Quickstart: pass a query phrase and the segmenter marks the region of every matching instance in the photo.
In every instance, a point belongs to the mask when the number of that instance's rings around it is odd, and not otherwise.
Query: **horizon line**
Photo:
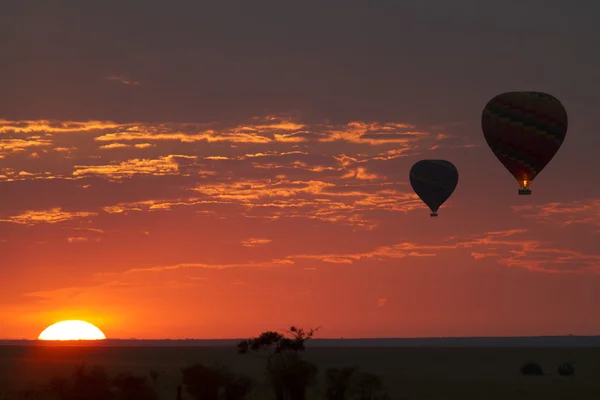
[[[600,334],[592,335],[564,334],[562,335],[546,335],[506,336],[434,336],[412,337],[326,337],[312,338],[309,340],[400,340],[416,340],[449,339],[516,339],[539,338],[565,338],[569,337],[590,338],[600,338]],[[107,337],[103,339],[87,340],[90,341],[108,341],[113,340],[120,341],[187,341],[220,341],[246,340],[250,338],[241,337],[221,338],[140,338],[132,337],[126,338],[120,337]],[[0,341],[25,341],[48,342],[55,342],[53,341],[42,340],[38,338],[0,338]]]

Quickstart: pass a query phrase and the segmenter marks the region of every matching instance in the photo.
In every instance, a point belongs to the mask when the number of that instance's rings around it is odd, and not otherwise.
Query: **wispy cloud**
[[[242,240],[242,245],[245,247],[258,247],[256,246],[268,244],[272,242],[273,241],[269,239],[259,238],[250,238],[243,241]]]
[[[11,216],[5,219],[0,219],[0,222],[6,222],[25,225],[33,225],[41,223],[47,223],[51,224],[58,223],[74,219],[89,217],[97,215],[95,212],[73,212],[65,211],[60,208],[47,209],[49,210],[33,211],[29,210],[19,214]]]
[[[168,200],[151,200],[138,202],[120,203],[103,208],[108,212],[141,211],[160,211],[182,206],[205,207],[216,204],[243,208],[242,216],[250,218],[263,218],[275,220],[289,218],[300,218],[313,219],[335,223],[347,224],[370,229],[377,225],[377,221],[367,216],[368,212],[376,211],[399,212],[404,213],[411,210],[423,207],[422,203],[414,193],[398,190],[397,185],[393,183],[362,185],[337,185],[330,182],[318,181],[299,181],[266,179],[264,180],[246,180],[209,183],[190,189],[199,195]],[[220,208],[220,215],[224,217],[231,215],[240,215],[239,208]]]
[[[154,159],[135,159],[113,164],[88,166],[76,165],[73,174],[74,176],[91,175],[103,175],[115,179],[119,179],[131,177],[135,175],[155,175],[157,176],[178,174],[181,172],[179,168],[181,159],[194,159],[198,158],[194,156],[178,155],[170,155]]]
[[[98,147],[101,149],[110,149],[125,148],[132,147],[132,146],[128,144],[120,143],[114,142],[116,143],[111,143]]]
[[[293,264],[293,261],[289,260],[284,260],[275,259],[267,261],[259,262],[236,263],[224,264],[214,263],[216,264],[206,263],[182,263],[170,265],[161,265],[144,268],[133,268],[125,271],[121,274],[127,275],[137,273],[153,273],[177,270],[194,269],[219,269],[242,268],[254,268],[275,267],[285,265]],[[98,278],[107,275],[105,274],[97,274]]]
[[[96,141],[122,142],[131,141],[177,141],[190,143],[203,141],[216,143],[221,142],[264,144],[281,143],[291,145],[310,142],[330,142],[343,141],[351,143],[374,146],[379,145],[404,145],[409,148],[420,142],[436,143],[447,140],[450,136],[423,130],[417,130],[415,126],[401,123],[369,123],[358,121],[348,123],[344,125],[307,124],[277,117],[268,116],[254,118],[246,123],[233,126],[224,126],[216,123],[208,124],[183,123],[148,124],[123,124],[112,128],[118,131],[107,133],[94,137]]]
[[[67,239],[68,243],[80,243],[87,242],[89,239],[86,237],[68,237]]]
[[[38,137],[31,137],[22,139],[10,138],[2,138],[0,135],[0,158],[3,158],[12,153],[19,153],[24,152],[32,148],[41,147],[52,146],[52,141],[47,139],[43,139]]]
[[[123,75],[110,75],[106,77],[106,80],[111,81],[122,83],[122,84],[127,85],[135,86],[140,85],[140,82],[139,82],[129,79]]]
[[[130,125],[124,124],[120,124],[108,121],[67,121],[45,120],[6,120],[0,119],[0,133],[17,133],[21,134],[36,133],[45,133],[43,134],[63,133],[98,132],[105,130],[113,130],[122,128],[126,128]]]
[[[541,222],[557,223],[566,226],[576,224],[585,224],[595,226],[600,226],[600,199],[586,199],[567,202],[554,202],[538,205],[514,206],[510,207],[515,211],[522,214],[526,217],[535,219]]]
[[[380,246],[371,251],[355,253],[309,254],[299,254],[286,257],[295,260],[301,259],[318,260],[326,263],[343,264],[352,264],[359,261],[384,261],[392,259],[400,259],[408,257],[434,257],[445,251],[458,251],[462,249],[468,249],[470,254],[476,261],[489,257],[496,258],[498,263],[507,267],[522,268],[537,272],[556,273],[600,273],[600,254],[586,254],[568,249],[561,249],[553,243],[521,238],[528,231],[524,229],[511,230],[490,232],[461,239],[448,240],[446,244],[427,245],[408,242],[404,242],[389,246]]]

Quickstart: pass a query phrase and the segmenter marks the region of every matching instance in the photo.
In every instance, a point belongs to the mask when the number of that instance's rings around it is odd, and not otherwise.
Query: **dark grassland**
[[[600,349],[570,348],[527,349],[523,348],[404,348],[400,347],[378,348],[336,348],[308,347],[302,356],[319,367],[319,381],[307,399],[320,399],[324,370],[330,367],[358,366],[360,370],[380,376],[388,392],[393,399],[423,400],[428,399],[571,399],[575,400],[600,399]],[[181,380],[181,368],[198,362],[210,365],[216,363],[229,366],[232,370],[245,373],[264,382],[264,360],[251,354],[239,355],[235,347],[119,347],[93,346],[43,346],[0,346],[0,393],[45,382],[55,376],[71,374],[77,365],[100,365],[112,373],[127,371],[148,376],[150,368],[163,374],[158,380],[157,389],[163,399],[175,399],[176,389]],[[544,371],[545,376],[522,376],[519,367],[529,360],[540,364]],[[559,376],[556,368],[563,360],[575,364],[575,374],[569,377]],[[253,394],[252,399],[270,399],[271,395],[265,382],[264,388],[259,386]]]

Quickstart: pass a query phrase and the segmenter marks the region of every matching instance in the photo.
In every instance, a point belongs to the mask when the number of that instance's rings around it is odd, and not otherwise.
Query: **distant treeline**
[[[485,347],[489,348],[498,347],[525,347],[529,348],[566,347],[591,348],[600,347],[600,336],[580,336],[570,335],[566,336],[505,337],[461,337],[419,338],[371,338],[357,339],[353,338],[345,339],[313,339],[305,346],[310,347]],[[227,347],[234,346],[243,339],[166,339],[156,340],[134,339],[106,339],[93,344],[97,346],[140,347]],[[50,344],[37,340],[0,340],[0,346],[37,346]],[[89,342],[82,342],[78,344],[71,342],[66,342],[62,345],[69,346],[75,345],[90,346]]]

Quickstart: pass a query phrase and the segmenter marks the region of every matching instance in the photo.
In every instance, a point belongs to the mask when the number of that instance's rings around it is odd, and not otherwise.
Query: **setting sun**
[[[84,321],[78,320],[65,320],[67,321],[62,321],[49,326],[39,335],[38,340],[58,340],[62,341],[71,340],[101,340],[106,338],[103,332],[94,325]]]

